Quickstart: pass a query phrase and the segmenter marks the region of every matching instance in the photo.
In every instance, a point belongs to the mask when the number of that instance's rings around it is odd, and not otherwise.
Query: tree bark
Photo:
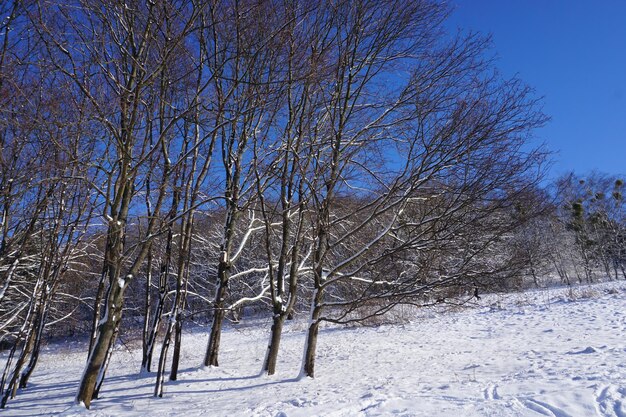
[[[307,377],[314,378],[315,374],[315,360],[317,341],[319,331],[320,319],[322,310],[321,303],[323,291],[323,288],[318,288],[314,297],[311,316],[311,321],[308,330],[302,369],[302,375]]]
[[[116,322],[116,323],[112,338],[106,354],[104,363],[101,368],[101,370],[98,375],[96,387],[93,394],[93,399],[99,398],[99,395],[106,373],[108,369],[119,331],[121,320]]]
[[[181,344],[182,340],[182,312],[179,311],[177,314],[174,332],[174,345],[172,363],[172,367],[170,373],[169,379],[173,381],[177,380],[177,375],[179,367],[180,357]]]
[[[224,308],[225,306],[225,298],[227,290],[227,283],[221,282],[217,292],[216,301],[214,308],[214,313],[210,336],[204,361],[204,366],[219,366],[218,357],[220,345],[222,325],[225,314]]]
[[[76,402],[81,403],[88,409],[95,394],[100,374],[109,353],[109,349],[112,345],[118,323],[121,319],[123,302],[123,295],[126,285],[120,286],[118,280],[114,280],[109,296],[104,307],[105,315],[99,324],[96,338],[89,356],[76,398]]]
[[[264,368],[268,375],[273,375],[276,371],[277,361],[282,333],[284,322],[286,318],[286,314],[276,314],[273,319],[273,323],[271,329],[270,341],[268,347]]]
[[[158,366],[156,381],[155,387],[154,396],[163,397],[163,388],[165,368],[167,359],[167,353],[169,348],[173,326],[173,317],[170,318],[163,342]]]

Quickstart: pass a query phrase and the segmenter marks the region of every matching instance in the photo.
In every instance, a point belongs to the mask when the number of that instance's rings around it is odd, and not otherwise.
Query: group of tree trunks
[[[442,28],[450,8],[436,0],[230,1],[210,0],[118,1],[86,0],[45,2],[9,0],[0,4],[0,343],[9,350],[0,386],[3,408],[28,382],[37,362],[45,330],[78,316],[91,323],[87,361],[75,400],[88,408],[101,389],[130,297],[142,299],[131,311],[141,319],[143,346],[142,372],[156,371],[155,396],[162,396],[168,362],[170,381],[177,378],[184,321],[199,313],[211,321],[204,366],[218,366],[222,325],[246,305],[265,306],[273,318],[263,372],[276,373],[284,324],[303,305],[311,306],[301,374],[314,377],[316,344],[321,322],[350,323],[384,314],[398,304],[424,305],[490,285],[505,286],[531,269],[534,280],[551,261],[568,281],[568,267],[534,242],[550,230],[542,222],[561,228],[585,256],[584,274],[590,280],[595,260],[600,259],[608,272],[624,273],[624,211],[621,180],[592,182],[594,199],[572,179],[561,181],[559,195],[567,195],[568,208],[560,208],[539,185],[547,153],[530,145],[529,137],[546,119],[530,89],[517,79],[501,79],[486,52],[489,40],[472,33],[449,34]]]

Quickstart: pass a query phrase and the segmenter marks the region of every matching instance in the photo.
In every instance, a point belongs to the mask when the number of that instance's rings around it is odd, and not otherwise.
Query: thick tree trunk
[[[93,394],[93,399],[99,398],[99,394],[107,371],[108,369],[119,331],[121,320],[117,321],[116,325],[105,359],[104,363],[98,375],[96,387]]]
[[[221,337],[221,332],[223,321],[225,314],[223,301],[214,307],[214,314],[211,331],[204,362],[204,366],[219,366],[218,359]],[[225,293],[225,288],[223,291],[220,285],[219,293]]]
[[[225,300],[227,292],[230,269],[225,259],[220,262],[218,269],[218,275],[220,282],[217,292],[214,307],[214,313],[210,336],[204,361],[204,366],[219,366],[218,359],[219,350],[221,338],[221,333],[225,312]],[[227,256],[224,253],[224,258]]]
[[[89,410],[91,402],[96,386],[99,372],[105,360],[110,342],[113,336],[115,324],[108,320],[99,326],[99,331],[91,353],[83,376],[81,380],[78,392],[76,397],[76,401],[83,404]]]
[[[302,369],[301,375],[314,378],[315,374],[315,360],[317,341],[319,330],[320,320],[322,309],[321,305],[323,290],[322,288],[318,288],[313,299],[313,303],[310,321],[304,353]]]
[[[271,329],[271,333],[264,368],[268,375],[273,375],[276,371],[277,361],[282,333],[284,322],[287,316],[286,312],[274,315],[273,323]]]
[[[98,332],[87,362],[85,370],[80,383],[75,402],[84,404],[85,407],[89,409],[96,390],[100,374],[104,366],[115,336],[116,329],[121,318],[123,302],[123,295],[126,284],[120,286],[120,280],[114,280],[104,308],[105,314],[98,326]]]
[[[307,338],[303,362],[302,375],[307,377],[314,378],[315,374],[315,358],[317,341],[319,329],[319,321],[312,321],[309,327],[307,334]]]

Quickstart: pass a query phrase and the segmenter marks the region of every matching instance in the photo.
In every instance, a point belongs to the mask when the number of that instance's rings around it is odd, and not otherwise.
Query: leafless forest
[[[183,327],[209,323],[204,365],[218,366],[222,326],[253,315],[273,318],[263,370],[271,375],[279,368],[281,334],[285,321],[297,316],[309,321],[302,361],[302,375],[314,377],[317,335],[321,322],[354,323],[384,314],[400,304],[462,303],[486,291],[626,278],[626,210],[623,179],[592,173],[583,177],[569,175],[549,184],[544,178],[550,154],[533,139],[533,130],[547,122],[539,100],[521,80],[503,78],[496,69],[488,38],[472,33],[452,33],[443,26],[450,9],[438,1],[358,0],[306,1],[222,0],[10,0],[0,3],[0,347],[8,354],[0,385],[2,407],[29,384],[44,343],[54,337],[83,337],[89,349],[76,400],[88,408],[106,382],[107,366],[117,340],[123,336],[143,341],[143,360],[136,369],[154,373],[155,396],[161,396],[164,383],[177,378]]]

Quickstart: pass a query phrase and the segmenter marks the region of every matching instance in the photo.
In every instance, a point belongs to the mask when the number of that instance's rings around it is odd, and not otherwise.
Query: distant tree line
[[[164,381],[177,379],[184,325],[196,321],[211,323],[204,365],[218,366],[224,322],[241,320],[249,310],[272,318],[263,370],[270,375],[277,371],[284,322],[296,315],[309,319],[301,375],[314,377],[316,343],[321,322],[353,323],[379,316],[402,304],[421,306],[471,298],[477,291],[502,290],[561,281],[567,284],[625,276],[626,225],[622,179],[596,175],[584,180],[571,176],[558,180],[553,191],[541,188],[547,153],[530,142],[533,130],[547,121],[538,100],[521,80],[504,78],[493,68],[488,40],[474,33],[447,34],[442,25],[451,10],[439,1],[237,1],[201,0],[127,1],[81,0],[44,2],[8,0],[0,6],[0,345],[8,351],[0,386],[3,406],[28,384],[46,338],[77,333],[88,336],[88,357],[75,400],[88,408],[101,389],[116,341],[125,334],[142,339],[142,371],[155,373],[155,396],[163,396]]]

